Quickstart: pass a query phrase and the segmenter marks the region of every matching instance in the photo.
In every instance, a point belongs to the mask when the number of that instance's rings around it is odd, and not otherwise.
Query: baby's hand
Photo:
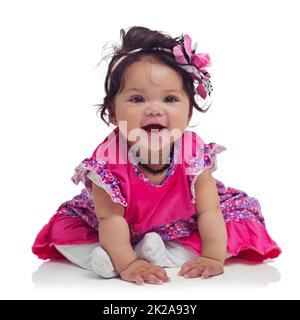
[[[180,272],[179,270],[178,275],[183,276],[186,278],[202,277],[203,279],[207,279],[208,277],[218,275],[223,273],[224,272],[222,263],[216,260],[210,258],[204,257],[198,257],[195,259],[187,262],[182,266]]]
[[[162,267],[152,264],[145,260],[138,259],[129,264],[129,266],[120,272],[120,276],[124,281],[134,282],[139,285],[143,285],[145,282],[155,284],[163,284],[163,282],[169,282],[170,278],[168,277],[166,271]]]

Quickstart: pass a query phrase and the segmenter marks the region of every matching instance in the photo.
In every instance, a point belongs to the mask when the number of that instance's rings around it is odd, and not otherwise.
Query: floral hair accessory
[[[180,66],[188,72],[194,74],[195,78],[199,80],[198,86],[197,86],[196,90],[203,99],[206,99],[207,93],[210,95],[212,88],[210,81],[210,75],[205,68],[211,66],[210,56],[206,53],[195,53],[197,47],[197,43],[195,43],[192,49],[192,42],[190,37],[186,34],[184,37],[184,42],[183,47],[180,43],[173,48],[173,55],[175,56],[175,60],[180,64]]]
[[[150,50],[157,51],[164,51],[173,54],[178,65],[185,70],[193,75],[193,79],[197,81],[198,86],[196,88],[196,92],[202,97],[200,98],[206,99],[207,95],[211,96],[212,86],[210,80],[210,74],[206,71],[205,67],[211,66],[210,56],[206,53],[196,53],[197,42],[192,49],[191,44],[191,38],[186,34],[184,37],[183,45],[179,44],[173,47],[173,50],[171,49],[160,47],[154,47]],[[123,56],[117,60],[114,64],[111,69],[110,76],[108,79],[108,87],[110,87],[111,77],[112,73],[121,62],[130,54],[139,52],[144,50],[143,48],[139,48],[128,52]]]

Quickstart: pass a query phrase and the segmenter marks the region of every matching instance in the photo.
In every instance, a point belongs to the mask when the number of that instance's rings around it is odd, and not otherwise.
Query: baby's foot
[[[150,232],[145,234],[144,238],[134,247],[134,249],[139,257],[159,266],[164,267],[174,267],[176,266],[173,261],[168,258],[164,242],[158,233],[154,232]]]
[[[91,263],[92,269],[95,273],[104,278],[111,278],[119,276],[113,265],[109,256],[104,249],[100,246],[98,246],[92,251],[91,258]]]

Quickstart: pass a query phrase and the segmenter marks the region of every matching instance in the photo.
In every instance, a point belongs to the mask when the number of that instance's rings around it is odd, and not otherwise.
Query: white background
[[[0,265],[0,298],[5,299],[75,298],[80,299],[165,299],[255,298],[262,299],[299,298],[299,224],[300,220],[299,197],[299,55],[299,1],[232,1],[99,1],[0,1],[0,47],[1,176]],[[256,265],[243,263],[227,264],[224,275],[206,280],[184,280],[176,278],[175,269],[167,269],[172,278],[172,283],[161,286],[148,285],[141,287],[116,279],[100,280],[89,272],[65,263],[43,262],[31,253],[31,247],[38,232],[55,212],[59,205],[80,192],[82,185],[77,186],[69,180],[76,165],[86,158],[110,131],[96,114],[96,108],[93,104],[101,103],[104,96],[104,79],[107,63],[95,67],[102,57],[102,49],[107,42],[119,43],[120,28],[127,29],[135,24],[168,33],[173,37],[186,33],[197,43],[199,52],[209,52],[212,62],[211,73],[213,88],[213,104],[207,114],[194,114],[191,124],[200,123],[194,130],[207,142],[215,142],[226,146],[227,150],[218,156],[218,169],[213,175],[227,186],[242,189],[260,201],[269,234],[283,250],[283,254],[272,262]]]

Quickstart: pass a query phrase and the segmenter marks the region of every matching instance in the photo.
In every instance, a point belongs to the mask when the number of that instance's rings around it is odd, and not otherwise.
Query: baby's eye
[[[140,96],[135,96],[137,97],[134,97],[128,101],[137,102],[141,102],[141,99],[144,99]],[[135,100],[138,99],[140,100]]]
[[[176,102],[177,101],[176,97],[172,96],[169,96],[165,99],[169,99],[170,98],[175,100],[171,101],[166,101],[169,102]]]

